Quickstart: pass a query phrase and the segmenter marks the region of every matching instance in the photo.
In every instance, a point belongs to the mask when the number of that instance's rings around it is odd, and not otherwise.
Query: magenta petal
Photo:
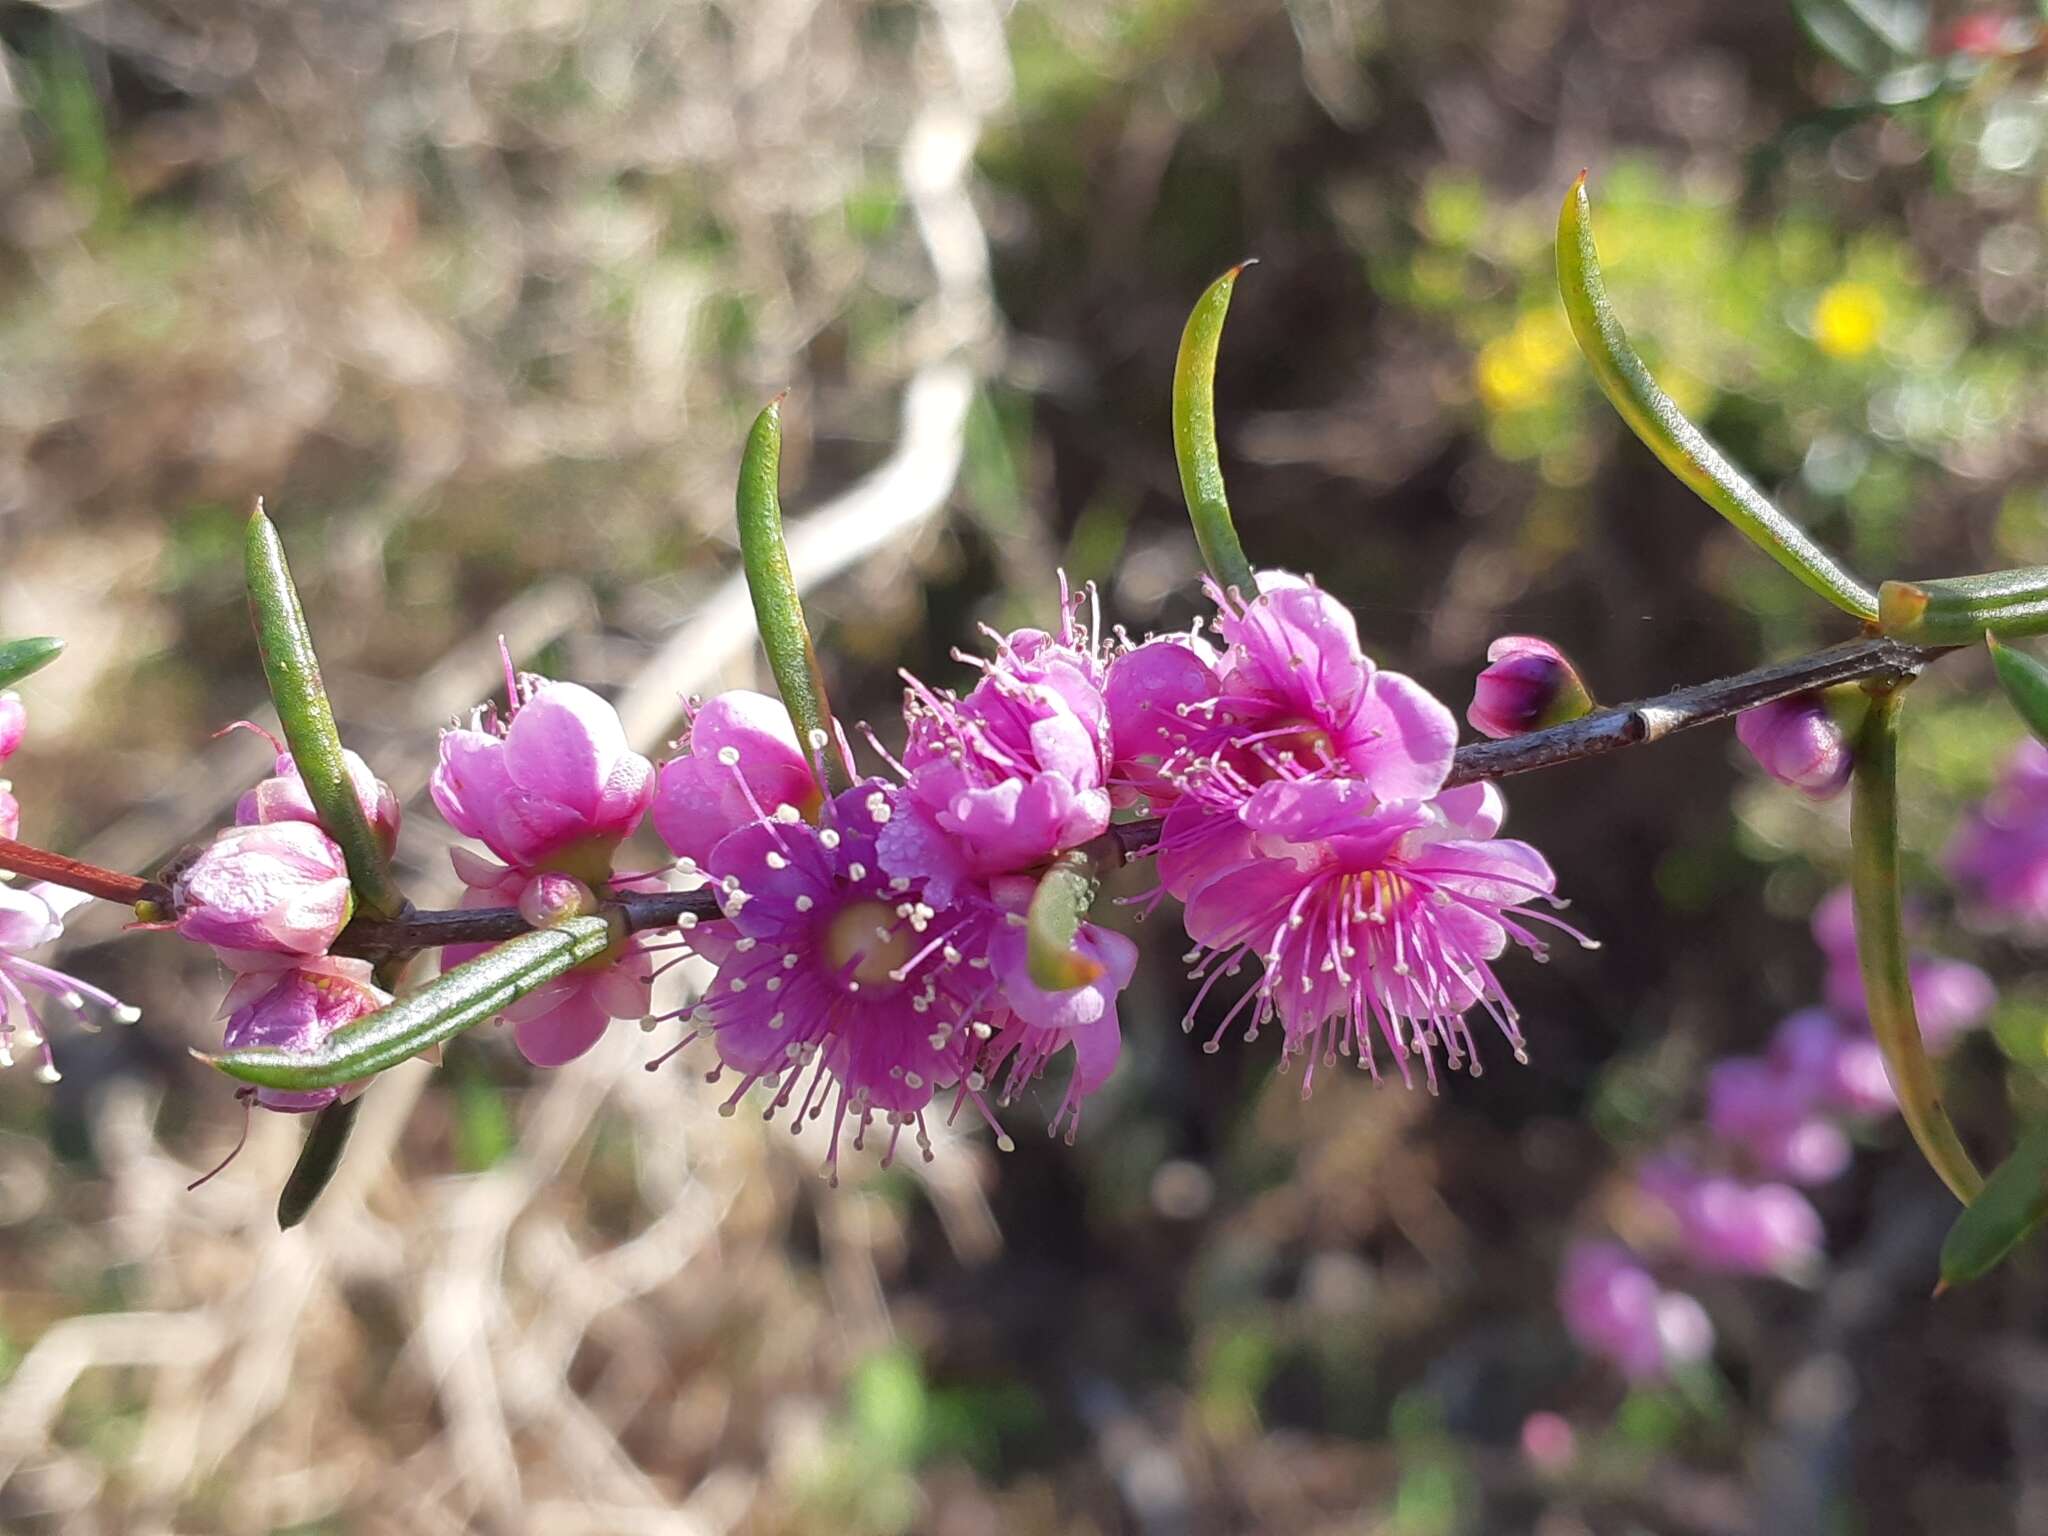
[[[1240,613],[1224,612],[1218,629],[1231,647],[1224,660],[1229,692],[1261,693],[1287,702],[1305,722],[1342,719],[1351,713],[1373,669],[1360,651],[1355,620],[1348,609],[1327,593],[1279,573],[1261,573],[1260,583],[1267,588]]]
[[[434,803],[450,826],[463,835],[487,841],[494,824],[496,802],[512,788],[504,758],[504,743],[500,738],[476,730],[458,729],[443,732],[439,745],[439,761],[429,783]]]
[[[1183,712],[1216,696],[1219,684],[1213,667],[1187,640],[1176,638],[1152,640],[1117,658],[1109,667],[1103,695],[1111,728],[1114,755],[1119,776],[1127,776],[1138,759],[1163,759],[1179,749],[1190,737],[1190,722]]]
[[[1438,793],[1452,766],[1457,740],[1456,720],[1449,709],[1416,682],[1402,674],[1382,671],[1372,677],[1358,708],[1345,729],[1340,749],[1344,762],[1384,800],[1425,799]]]
[[[566,1065],[594,1047],[610,1023],[610,1017],[581,978],[565,978],[522,999],[505,1015],[514,1022],[515,1042],[522,1055],[534,1066],[546,1068]],[[536,1005],[536,1011],[523,1019],[513,1017],[525,1005]]]
[[[1199,943],[1219,950],[1249,944],[1261,949],[1311,877],[1292,861],[1260,858],[1225,871],[1198,888],[1187,901],[1184,922],[1187,933]]]

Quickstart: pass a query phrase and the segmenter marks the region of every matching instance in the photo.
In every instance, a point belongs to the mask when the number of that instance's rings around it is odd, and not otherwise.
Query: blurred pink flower
[[[26,733],[27,719],[25,707],[19,695],[12,690],[0,691],[0,763],[5,763],[19,748]]]
[[[1680,1247],[1691,1264],[1710,1272],[1796,1277],[1816,1269],[1824,1255],[1824,1232],[1820,1217],[1806,1197],[1782,1182],[1751,1184],[1723,1174],[1696,1172],[1676,1159],[1663,1158],[1642,1167],[1637,1186],[1668,1209],[1676,1223]]]
[[[1673,1370],[1706,1359],[1713,1348],[1712,1324],[1695,1298],[1680,1292],[1664,1290],[1627,1250],[1613,1243],[1582,1241],[1568,1249],[1561,1270],[1558,1304],[1567,1329],[1584,1349],[1614,1364],[1630,1382],[1651,1383],[1666,1380]]]
[[[1737,737],[1769,776],[1815,800],[1827,800],[1839,794],[1848,785],[1852,760],[1847,734],[1823,697],[1806,692],[1743,711],[1736,721]]]
[[[24,887],[0,882],[0,1067],[12,1066],[14,1048],[39,1049],[42,1057],[37,1076],[48,1084],[60,1080],[45,1024],[30,1001],[30,993],[37,993],[84,1028],[94,1026],[85,1006],[88,1002],[118,1023],[134,1023],[140,1012],[97,986],[27,958],[28,952],[58,940],[67,914],[92,898],[82,893],[43,882]]]

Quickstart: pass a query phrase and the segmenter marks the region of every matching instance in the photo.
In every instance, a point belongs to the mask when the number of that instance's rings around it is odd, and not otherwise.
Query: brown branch
[[[1651,742],[1799,692],[1865,679],[1904,679],[1946,649],[1911,646],[1879,636],[1846,642],[1817,653],[1710,682],[1691,685],[1645,701],[1602,710],[1567,724],[1509,739],[1468,744],[1458,750],[1446,787],[1512,775]],[[382,959],[444,944],[493,942],[516,936],[528,927],[515,908],[412,913],[393,922],[356,918],[336,944],[336,952]],[[685,918],[709,922],[720,915],[710,891],[628,895],[617,899],[631,931],[674,927]],[[1118,823],[1104,836],[1102,854],[1110,865],[1149,849],[1160,835],[1157,819]]]
[[[1950,648],[1919,647],[1876,635],[1729,677],[1684,687],[1648,700],[1597,711],[1577,721],[1514,738],[1468,744],[1457,751],[1447,788],[1593,757],[1656,740],[1802,691],[1862,680],[1905,680]],[[392,920],[357,916],[340,935],[333,953],[377,960],[393,959],[446,944],[489,943],[517,936],[529,927],[514,907],[410,912]],[[154,883],[8,840],[0,840],[0,869],[9,869],[130,905],[143,900],[165,901],[168,893]],[[709,889],[688,892],[624,893],[614,899],[629,929],[638,932],[715,919],[721,914]],[[1159,823],[1149,819],[1117,824],[1102,839],[1101,857],[1112,864],[1149,849],[1158,839]]]

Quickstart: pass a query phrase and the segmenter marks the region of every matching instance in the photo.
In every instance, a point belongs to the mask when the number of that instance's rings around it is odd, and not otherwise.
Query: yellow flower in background
[[[1823,291],[1815,305],[1812,323],[1815,342],[1825,353],[1838,358],[1856,358],[1868,353],[1881,337],[1886,315],[1883,297],[1875,287],[1864,282],[1844,281],[1833,284]]]
[[[1564,314],[1551,308],[1522,313],[1510,331],[1483,344],[1474,361],[1475,384],[1486,407],[1501,414],[1539,404],[1574,357],[1574,345]]]

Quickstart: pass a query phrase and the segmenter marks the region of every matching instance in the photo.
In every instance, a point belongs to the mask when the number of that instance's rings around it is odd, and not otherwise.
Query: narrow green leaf
[[[578,917],[513,938],[449,971],[410,994],[331,1037],[317,1049],[302,1052],[266,1047],[196,1055],[238,1081],[289,1091],[307,1091],[356,1082],[379,1073],[493,1017],[521,997],[580,964],[603,955],[613,940],[612,927],[604,916]]]
[[[1100,963],[1080,953],[1074,946],[1079,927],[1091,907],[1100,879],[1092,856],[1084,849],[1072,849],[1060,855],[1040,879],[1027,914],[1027,964],[1031,983],[1046,991],[1064,991],[1087,984],[1103,974]]]
[[[1941,1279],[1943,1288],[1973,1280],[1995,1267],[2048,1217],[2048,1121],[2030,1128],[2009,1158],[1994,1171],[1975,1200],[1970,1203],[1951,1228],[1941,1250]]]
[[[1248,600],[1257,594],[1254,574],[1240,544],[1227,500],[1215,427],[1214,376],[1224,322],[1236,280],[1250,262],[1242,263],[1223,274],[1204,292],[1186,323],[1175,364],[1172,399],[1172,429],[1177,463],[1190,519],[1205,562],[1216,583]]]
[[[1631,347],[1607,296],[1595,244],[1583,172],[1565,198],[1557,230],[1558,281],[1572,331],[1601,388],[1628,426],[1673,474],[1808,587],[1860,620],[1878,618],[1877,595],[1845,570],[1772,503],[1678,410]]]
[[[335,1101],[315,1113],[305,1143],[278,1199],[275,1216],[280,1230],[287,1230],[299,1224],[324,1192],[338,1170],[357,1115],[360,1096]]]
[[[2048,666],[2032,655],[2001,643],[1996,636],[1986,633],[1985,640],[1993,661],[1995,674],[2009,701],[2031,731],[2044,742],[2048,742]]]
[[[1937,1081],[1920,1033],[1910,983],[1903,920],[1899,864],[1897,750],[1900,685],[1870,687],[1871,702],[1856,744],[1851,813],[1852,865],[1851,880],[1859,959],[1872,1029],[1903,1117],[1928,1163],[1965,1205],[1975,1198],[1984,1181],[1960,1141],[1941,1102]]]
[[[359,907],[380,918],[400,915],[405,901],[392,877],[384,850],[371,828],[345,767],[343,751],[311,638],[277,530],[258,502],[247,527],[245,563],[249,602],[263,667],[289,748],[321,824],[343,852]]]
[[[55,659],[62,650],[65,642],[53,637],[35,637],[0,643],[0,688],[10,687],[31,675]]]
[[[797,731],[825,783],[833,791],[846,788],[849,783],[836,744],[828,696],[788,558],[779,499],[780,396],[760,413],[749,432],[739,476],[736,504],[742,559],[759,631],[779,693]]]
[[[1988,632],[2008,639],[2048,633],[2048,567],[2031,567],[1963,577],[1913,581],[1891,580],[1882,584],[1879,596],[1879,624],[1885,635],[1919,644],[1971,644]]]

